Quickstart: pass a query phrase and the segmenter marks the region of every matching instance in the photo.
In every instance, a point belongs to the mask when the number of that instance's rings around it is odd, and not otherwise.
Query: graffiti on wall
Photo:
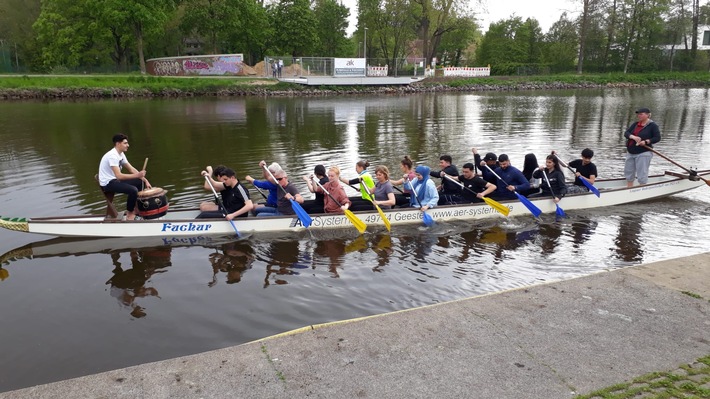
[[[227,55],[192,56],[188,57],[170,57],[155,59],[151,59],[146,61],[148,73],[157,76],[210,76],[239,75],[243,69],[243,58],[242,54],[231,54]]]

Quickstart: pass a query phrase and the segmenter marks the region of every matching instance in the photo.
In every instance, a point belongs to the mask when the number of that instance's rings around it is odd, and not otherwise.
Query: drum
[[[159,187],[155,187],[138,192],[137,209],[137,214],[144,219],[154,219],[162,217],[167,213],[169,204],[166,195],[167,191]]]

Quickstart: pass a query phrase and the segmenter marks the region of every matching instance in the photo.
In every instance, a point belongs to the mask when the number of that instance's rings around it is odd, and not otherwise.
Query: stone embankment
[[[393,95],[438,92],[473,92],[494,91],[499,92],[537,90],[557,90],[611,88],[654,87],[683,87],[691,85],[680,81],[667,81],[650,84],[614,83],[603,84],[593,83],[535,82],[507,83],[503,84],[461,84],[454,81],[428,80],[404,86],[329,87],[325,88],[308,87],[293,85],[275,85],[273,80],[264,80],[262,84],[253,83],[249,85],[208,89],[194,89],[186,90],[178,88],[151,89],[129,88],[34,88],[0,89],[0,100],[49,99],[77,99],[86,98],[90,99],[111,98],[146,98],[159,97],[163,98],[208,96],[213,97],[258,96],[319,96],[342,95],[370,95],[374,94]]]

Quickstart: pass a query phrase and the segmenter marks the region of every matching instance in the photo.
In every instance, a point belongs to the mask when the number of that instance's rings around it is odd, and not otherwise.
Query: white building
[[[710,25],[699,25],[697,34],[698,44],[698,50],[710,50]],[[660,47],[666,50],[684,50],[685,46],[686,40],[682,39],[676,44],[667,44]],[[687,36],[688,49],[690,49],[692,38]]]

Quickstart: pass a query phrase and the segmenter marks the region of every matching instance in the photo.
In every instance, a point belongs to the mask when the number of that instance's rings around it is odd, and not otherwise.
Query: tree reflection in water
[[[155,297],[160,298],[157,289],[151,286],[146,286],[152,276],[156,273],[162,273],[166,271],[161,269],[171,266],[171,247],[163,247],[129,251],[131,264],[131,268],[125,269],[120,261],[121,251],[111,252],[111,258],[114,266],[113,275],[106,283],[111,285],[110,295],[116,299],[122,307],[129,308],[131,316],[135,318],[142,318],[146,316],[146,308],[138,304],[138,298]]]

